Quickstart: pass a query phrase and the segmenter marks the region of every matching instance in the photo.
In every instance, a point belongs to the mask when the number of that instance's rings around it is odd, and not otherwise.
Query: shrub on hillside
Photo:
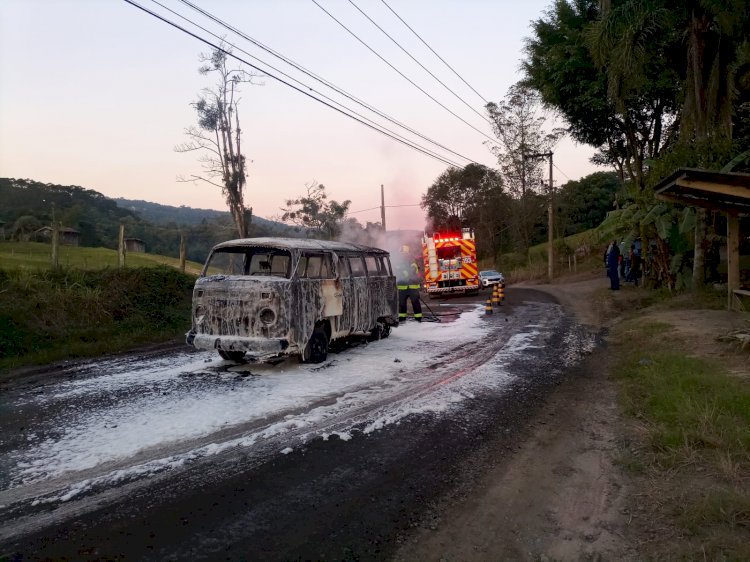
[[[169,267],[148,268],[105,269],[93,271],[62,269],[33,272],[24,270],[0,271],[0,357],[16,357],[35,353],[52,348],[67,350],[71,356],[83,354],[81,344],[97,344],[99,350],[105,349],[108,340],[131,338],[134,343],[141,343],[169,332],[176,333],[189,328],[191,294],[194,278]]]

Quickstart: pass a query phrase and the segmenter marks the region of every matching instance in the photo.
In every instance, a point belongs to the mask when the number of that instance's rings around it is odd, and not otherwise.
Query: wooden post
[[[384,191],[384,187],[382,183],[381,185],[381,216],[382,228],[385,233],[386,229],[386,217],[385,212]]]
[[[51,256],[51,264],[54,269],[57,269],[59,266],[59,240],[60,230],[58,224],[53,221],[52,228],[52,237],[51,241],[52,245]]]
[[[179,253],[180,265],[180,269],[184,274],[186,266],[186,245],[185,240],[184,233],[180,233],[180,244]]]
[[[740,288],[739,238],[739,219],[737,211],[729,211],[727,214],[727,268],[728,278],[727,289],[728,293],[727,308],[730,310],[740,310],[739,303],[734,302],[737,298],[734,291]]]
[[[118,257],[118,265],[121,269],[125,267],[125,248],[124,237],[125,229],[124,224],[120,224],[119,227]]]
[[[547,155],[549,158],[549,189],[548,212],[548,276],[550,284],[553,280],[554,276],[554,261],[555,257],[554,238],[554,194],[553,171],[553,153],[549,152]]]

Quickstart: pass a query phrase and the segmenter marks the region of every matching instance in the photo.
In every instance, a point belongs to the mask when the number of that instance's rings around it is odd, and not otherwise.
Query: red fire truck
[[[464,228],[459,232],[437,232],[430,236],[424,236],[422,242],[424,266],[424,287],[429,296],[438,296],[442,294],[478,292],[480,287],[475,240],[473,231],[469,228]]]

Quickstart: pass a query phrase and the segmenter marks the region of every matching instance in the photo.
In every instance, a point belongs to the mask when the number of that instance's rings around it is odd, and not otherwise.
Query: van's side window
[[[365,258],[368,274],[370,276],[378,276],[382,275],[379,266],[378,261],[376,256],[371,255],[367,255]]]
[[[365,277],[366,273],[365,269],[364,262],[361,256],[349,256],[349,261],[352,277]]]
[[[307,267],[305,277],[310,278],[319,278],[320,276],[322,257],[318,255],[307,256]]]
[[[390,276],[393,275],[392,272],[390,259],[386,256],[380,257],[383,261],[385,274]]]
[[[303,278],[320,279],[318,278],[327,279],[333,278],[333,268],[330,254],[311,254],[301,256],[298,268],[298,277]]]
[[[334,278],[333,266],[332,264],[331,255],[326,253],[327,254],[323,254],[322,259],[320,277],[324,279],[330,279]]]
[[[346,257],[340,256],[337,264],[339,277],[343,279],[349,278],[351,276],[349,266],[349,261]]]

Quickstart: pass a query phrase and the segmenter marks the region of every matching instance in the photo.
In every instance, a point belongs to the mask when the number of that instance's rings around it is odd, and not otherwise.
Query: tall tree
[[[479,251],[482,255],[495,257],[500,245],[500,235],[511,214],[511,201],[503,189],[503,182],[501,176],[496,170],[477,164],[470,164],[463,168],[448,168],[433,183],[422,198],[421,205],[427,212],[433,230],[456,229],[463,227],[470,227],[481,234],[478,238]]]
[[[284,222],[291,223],[312,230],[316,235],[328,239],[334,239],[339,235],[351,203],[350,199],[340,203],[334,200],[328,201],[324,185],[313,181],[305,185],[306,193],[298,198],[286,200],[286,207],[282,208],[283,214],[281,218]]]
[[[531,244],[533,229],[545,209],[536,195],[545,187],[543,162],[537,158],[529,158],[530,154],[548,153],[565,132],[561,129],[546,131],[547,116],[543,114],[539,94],[521,83],[511,87],[502,104],[491,102],[486,106],[498,143],[485,142],[492,153],[497,157],[504,184],[516,200],[517,212],[513,213],[515,234],[521,250],[526,250]]]
[[[557,201],[560,209],[559,223],[564,237],[587,230],[595,228],[604,221],[608,213],[614,209],[616,193],[622,188],[622,184],[615,172],[596,172],[575,181],[569,181],[561,187]]]
[[[229,51],[222,47],[200,57],[202,64],[199,69],[200,75],[212,75],[218,78],[214,87],[204,89],[196,102],[192,104],[197,114],[197,126],[190,126],[184,131],[190,140],[174,148],[179,152],[199,152],[204,175],[193,175],[188,179],[180,179],[180,181],[203,181],[221,188],[234,222],[239,237],[247,237],[252,217],[252,209],[245,206],[246,158],[242,151],[242,132],[239,115],[240,85],[244,83],[253,83],[254,74],[246,71],[241,67],[233,68],[228,61]]]
[[[592,49],[600,64],[609,71],[610,94],[620,91],[622,83],[633,83],[633,90],[643,90],[648,81],[648,70],[653,64],[649,46],[663,44],[665,58],[671,67],[681,70],[681,79],[674,83],[681,85],[682,101],[678,143],[684,146],[693,146],[701,156],[684,164],[706,166],[716,153],[724,151],[732,136],[732,120],[734,109],[736,63],[750,28],[750,8],[745,0],[624,0],[616,3],[605,2],[600,18],[592,28]],[[704,281],[704,267],[706,224],[705,208],[697,208],[694,236],[693,286],[701,286]]]
[[[526,59],[522,64],[525,75],[524,84],[540,93],[544,103],[560,112],[566,120],[570,134],[578,141],[599,148],[593,161],[614,166],[622,179],[631,179],[640,190],[645,186],[646,161],[657,156],[675,138],[677,100],[679,96],[679,75],[669,55],[674,32],[656,33],[655,26],[665,14],[656,10],[612,8],[609,2],[598,0],[556,0],[543,18],[532,22],[533,36],[526,41]],[[621,18],[601,18],[603,12],[619,14]],[[622,47],[627,39],[632,50]]]

